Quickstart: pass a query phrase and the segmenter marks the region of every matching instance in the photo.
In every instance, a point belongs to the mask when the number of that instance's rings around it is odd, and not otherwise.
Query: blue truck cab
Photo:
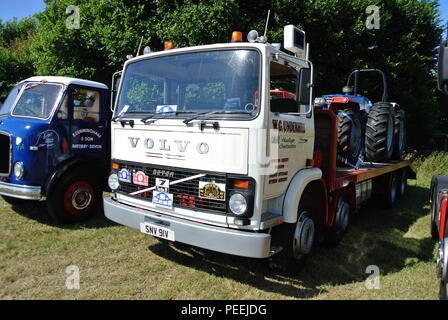
[[[110,133],[109,122],[111,117],[109,91],[107,86],[98,82],[62,77],[39,76],[23,80],[12,89],[0,109],[0,193],[6,201],[13,204],[27,200],[46,200],[49,213],[59,221],[66,223],[82,221],[89,218],[99,210],[102,203],[102,193],[106,186],[106,179],[110,161]]]

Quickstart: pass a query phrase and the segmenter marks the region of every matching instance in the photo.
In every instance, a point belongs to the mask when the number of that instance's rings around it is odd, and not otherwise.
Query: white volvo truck
[[[118,91],[112,123],[112,169],[109,181],[112,195],[104,200],[105,216],[112,220],[153,236],[233,255],[257,258],[269,258],[271,267],[289,272],[298,271],[311,250],[316,239],[322,239],[337,244],[347,228],[350,215],[372,196],[380,197],[384,203],[391,204],[405,192],[407,178],[412,172],[407,161],[378,164],[364,164],[358,168],[336,168],[337,132],[337,111],[345,102],[337,99],[321,109],[313,108],[313,65],[308,59],[304,32],[291,25],[285,27],[284,48],[295,55],[281,51],[280,46],[267,43],[266,38],[251,31],[246,42],[242,42],[240,33],[232,42],[152,52],[130,59],[125,63]]]

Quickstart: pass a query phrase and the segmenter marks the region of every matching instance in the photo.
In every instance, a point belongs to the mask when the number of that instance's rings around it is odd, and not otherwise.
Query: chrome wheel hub
[[[92,196],[90,192],[86,189],[78,189],[73,193],[72,198],[72,204],[75,209],[79,210],[83,210],[87,208],[90,204],[92,200]]]

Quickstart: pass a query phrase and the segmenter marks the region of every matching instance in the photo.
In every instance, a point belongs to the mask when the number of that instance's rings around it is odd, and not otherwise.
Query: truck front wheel
[[[79,170],[74,172],[66,174],[60,178],[47,197],[47,204],[50,214],[58,221],[64,223],[73,223],[87,220],[97,213],[101,204],[102,192],[98,178],[94,174],[88,173],[81,173]]]
[[[273,246],[281,246],[283,250],[271,257],[269,262],[269,266],[272,270],[276,270],[284,273],[293,275],[298,273],[302,268],[313,246],[315,238],[315,226],[313,218],[311,200],[307,195],[303,195],[299,205],[298,214],[298,221],[295,223],[286,223],[273,229],[271,233]]]

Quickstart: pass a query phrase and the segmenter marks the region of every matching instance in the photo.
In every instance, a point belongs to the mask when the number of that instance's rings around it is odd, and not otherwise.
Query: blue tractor
[[[397,103],[388,102],[387,81],[384,72],[378,69],[360,69],[352,72],[349,76],[346,85],[343,89],[343,94],[329,94],[315,99],[315,105],[319,108],[335,108],[339,118],[337,154],[338,164],[344,166],[358,167],[364,161],[385,163],[391,160],[402,160],[406,149],[406,121],[404,112]],[[359,83],[360,75],[366,73],[376,73],[380,74],[383,84],[382,100],[374,103],[369,99],[359,94]]]

